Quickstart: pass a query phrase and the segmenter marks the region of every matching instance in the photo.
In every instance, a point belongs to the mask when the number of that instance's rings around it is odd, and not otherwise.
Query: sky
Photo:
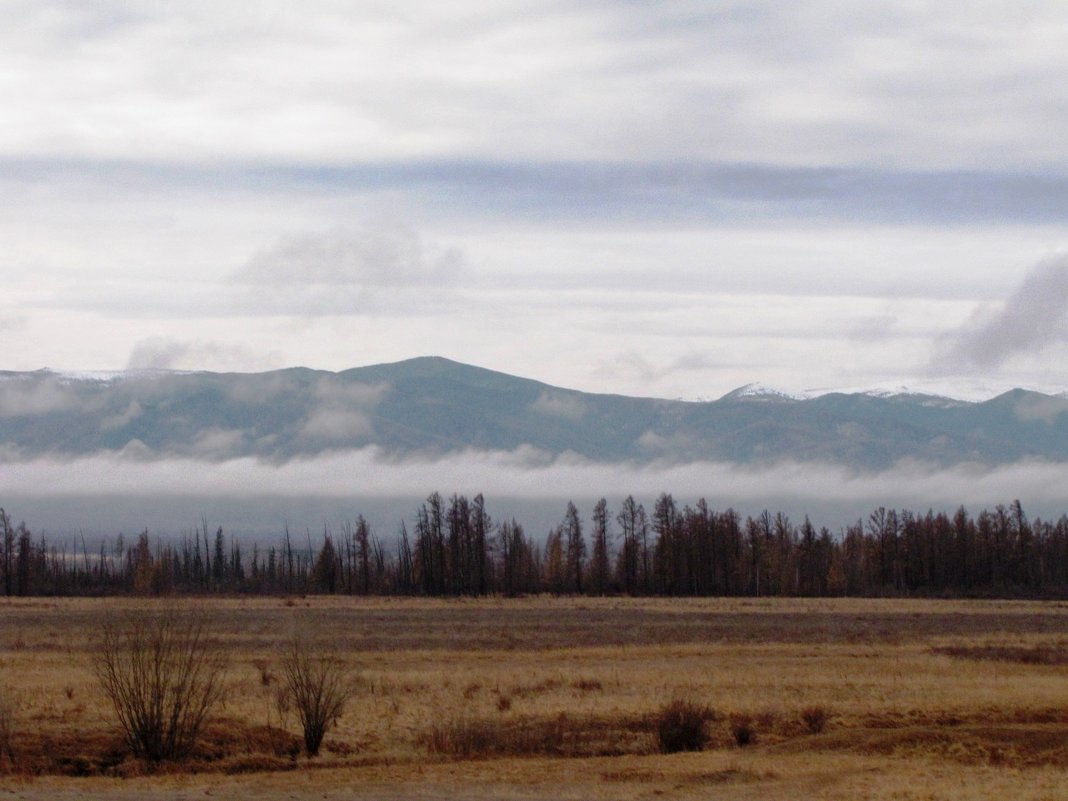
[[[976,2],[968,7],[914,2],[521,2],[257,3],[4,0],[0,47],[0,275],[0,369],[116,370],[143,367],[247,372],[299,365],[332,370],[432,354],[586,391],[712,399],[750,381],[795,391],[884,386],[934,387],[964,397],[1018,385],[1060,393],[1068,384],[1068,7],[1046,2]]]

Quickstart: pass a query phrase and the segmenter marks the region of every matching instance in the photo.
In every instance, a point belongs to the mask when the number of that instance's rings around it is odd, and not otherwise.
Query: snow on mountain
[[[793,401],[806,399],[804,394],[787,392],[759,382],[753,382],[737,388],[721,397],[720,401],[737,400],[762,401]]]
[[[176,375],[193,375],[196,371],[173,370],[162,368],[138,368],[112,371],[92,370],[53,370],[46,368],[43,372],[54,376],[63,381],[80,382],[109,382],[135,380],[159,376]]]

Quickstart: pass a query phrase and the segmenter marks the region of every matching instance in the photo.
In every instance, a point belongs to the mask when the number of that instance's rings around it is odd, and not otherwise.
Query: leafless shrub
[[[803,708],[800,712],[801,719],[809,733],[813,734],[817,734],[823,731],[829,719],[830,715],[829,711],[824,707],[815,705]]]
[[[747,746],[755,742],[756,734],[753,724],[753,720],[750,715],[741,713],[732,713],[729,717],[729,726],[733,737],[738,746],[743,747]]]
[[[191,753],[204,722],[224,699],[224,664],[219,656],[207,646],[204,619],[168,606],[159,612],[139,611],[106,620],[94,664],[95,673],[118,717],[124,739],[134,755],[152,762],[183,759]]]
[[[327,730],[341,714],[352,692],[343,663],[324,646],[314,644],[296,637],[281,663],[282,679],[277,698],[279,711],[283,716],[290,709],[295,710],[302,728],[305,748],[309,756],[317,756]]]
[[[675,753],[685,751],[701,751],[708,741],[707,723],[714,718],[714,713],[708,706],[685,700],[677,699],[665,705],[654,714],[653,721],[660,750],[664,753]]]

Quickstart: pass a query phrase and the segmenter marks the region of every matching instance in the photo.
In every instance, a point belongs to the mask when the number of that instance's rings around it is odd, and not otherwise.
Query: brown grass
[[[530,717],[458,719],[442,724],[434,724],[419,740],[430,753],[469,759],[508,756],[524,757],[546,755],[564,757],[597,756],[650,753],[653,749],[650,734],[651,720],[622,717],[574,717],[562,713],[552,718],[534,718]]]
[[[228,704],[221,719],[208,726],[189,762],[153,774],[126,753],[90,667],[95,628],[105,609],[154,604],[151,600],[0,600],[0,677],[15,676],[21,702],[12,739],[17,757],[6,769],[18,776],[39,776],[37,789],[88,781],[80,776],[137,776],[140,789],[162,786],[174,772],[234,778],[232,797],[293,795],[293,781],[343,782],[354,797],[398,797],[414,787],[466,788],[465,798],[490,797],[477,788],[493,785],[497,796],[578,798],[697,797],[707,785],[726,797],[888,798],[893,785],[899,798],[984,797],[972,784],[982,782],[1008,798],[1055,798],[1068,781],[1068,682],[1064,682],[1068,604],[976,601],[598,599],[432,600],[307,598],[290,607],[280,598],[185,600],[206,614],[211,642],[228,657]],[[338,657],[359,680],[314,770],[300,755],[296,716],[275,707],[281,648],[296,630],[336,640]],[[652,718],[674,698],[686,698],[746,717],[756,738],[740,750],[728,715],[709,721],[706,750],[693,754],[659,755]]]
[[[15,748],[19,724],[19,702],[9,683],[5,682],[0,688],[0,770],[6,769],[10,770],[15,764],[17,759]],[[0,679],[10,679],[0,675]]]

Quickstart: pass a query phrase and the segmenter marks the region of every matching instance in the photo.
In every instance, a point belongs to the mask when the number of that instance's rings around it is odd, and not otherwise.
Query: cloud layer
[[[296,499],[319,497],[356,498],[395,497],[421,498],[435,490],[527,499],[622,497],[628,494],[649,498],[667,490],[682,498],[705,498],[716,508],[784,507],[793,509],[862,508],[883,505],[916,509],[988,506],[1020,497],[1026,508],[1068,510],[1068,494],[1063,481],[1063,465],[1025,462],[996,468],[962,465],[947,471],[919,463],[904,463],[882,472],[865,474],[819,463],[784,463],[760,470],[714,463],[632,465],[591,463],[571,457],[550,458],[528,450],[490,453],[473,451],[443,460],[387,460],[371,448],[275,465],[248,459],[207,462],[179,458],[147,462],[112,454],[61,461],[41,459],[21,463],[0,480],[0,497],[132,496],[176,496],[207,499],[267,496]]]
[[[685,0],[646,4],[451,3],[446,7],[420,0],[351,8],[320,0],[296,7],[272,1],[236,12],[208,2],[130,5],[111,0],[86,6],[24,0],[5,7],[8,23],[0,40],[0,67],[19,106],[0,135],[0,151],[53,157],[238,159],[323,162],[477,156],[549,159],[709,158],[742,162],[843,163],[976,166],[994,159],[1037,168],[1065,161],[1065,108],[1058,101],[1066,60],[1062,44],[1066,22],[1059,6],[988,2],[965,13],[930,5],[856,6],[821,0],[790,4],[761,0],[723,6]]]

